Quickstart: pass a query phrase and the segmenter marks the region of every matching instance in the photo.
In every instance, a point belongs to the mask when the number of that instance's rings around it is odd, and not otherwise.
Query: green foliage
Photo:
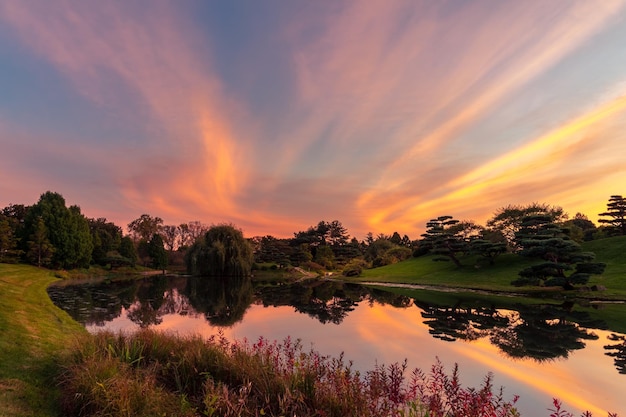
[[[47,192],[42,194],[39,201],[28,210],[25,220],[25,231],[28,237],[27,250],[32,253],[33,240],[29,238],[37,231],[39,219],[41,219],[47,231],[47,238],[53,249],[51,263],[52,267],[69,269],[79,267],[88,267],[91,261],[91,256],[93,248],[92,238],[87,219],[82,215],[79,206],[66,207],[64,198],[59,193]]]
[[[607,211],[598,215],[604,218],[599,219],[599,223],[605,225],[609,233],[609,236],[626,235],[626,199],[620,195],[611,196],[607,205]]]
[[[148,253],[151,259],[152,267],[156,269],[160,269],[164,271],[168,264],[168,257],[166,249],[165,251],[163,240],[159,234],[154,234],[151,239],[148,243]]]
[[[27,254],[28,258],[31,262],[39,267],[44,266],[49,266],[55,249],[48,239],[48,232],[43,220],[40,216],[33,226],[33,232],[28,242],[29,248]]]
[[[250,276],[253,259],[252,250],[249,243],[243,236],[242,231],[231,224],[223,224],[210,227],[202,239],[195,242],[188,251],[186,257],[187,270],[193,275],[210,276]]]
[[[12,225],[12,219],[0,213],[0,262],[4,262],[13,263],[18,261],[21,251],[17,249],[19,240],[15,232],[15,228]]]
[[[490,265],[494,265],[496,258],[500,255],[506,252],[506,243],[502,242],[494,242],[481,237],[482,238],[474,239],[470,242],[470,253],[478,255],[487,260]]]
[[[426,233],[422,235],[424,239],[424,243],[430,247],[430,251],[433,255],[437,255],[432,259],[435,261],[451,261],[458,267],[462,266],[459,259],[459,255],[468,251],[468,243],[463,237],[461,228],[457,227],[459,221],[450,216],[445,215],[431,220],[426,224],[427,228]]]
[[[357,258],[352,260],[347,264],[344,267],[342,271],[342,275],[348,277],[353,277],[361,275],[364,269],[368,267],[368,263],[365,260]]]
[[[567,218],[567,215],[561,207],[557,206],[551,206],[547,204],[537,203],[532,203],[528,205],[508,205],[497,210],[492,218],[487,221],[487,227],[500,231],[505,237],[512,248],[517,249],[517,242],[514,237],[519,230],[524,218],[531,215],[545,215],[549,217],[552,222],[558,222]]]
[[[107,265],[107,258],[113,255],[112,252],[119,252],[122,236],[122,229],[118,226],[111,222],[107,222],[106,218],[100,218],[96,219],[88,219],[89,226],[93,244],[92,260],[95,264],[102,265]]]
[[[124,258],[128,259],[131,265],[131,266],[135,266],[138,259],[138,256],[136,248],[132,240],[129,236],[125,236],[121,238],[119,250],[119,254]]]
[[[561,227],[552,221],[552,217],[546,214],[525,216],[516,235],[517,246],[521,248],[520,255],[531,258],[544,260],[544,262],[526,268],[520,271],[518,280],[513,281],[513,285],[532,285],[561,286],[565,289],[572,289],[574,284],[586,284],[591,274],[600,274],[604,271],[605,265],[601,263],[593,263],[595,256],[592,252],[583,252],[579,244],[569,238]],[[575,272],[568,276],[564,273],[575,268]]]
[[[324,244],[317,247],[315,251],[314,262],[315,262],[323,266],[327,269],[333,269],[335,264],[335,256],[330,246],[325,244]]]
[[[133,241],[137,242],[141,240],[148,242],[154,234],[160,233],[163,226],[163,220],[159,217],[153,217],[148,214],[142,214],[140,217],[134,220],[127,225],[130,234]]]

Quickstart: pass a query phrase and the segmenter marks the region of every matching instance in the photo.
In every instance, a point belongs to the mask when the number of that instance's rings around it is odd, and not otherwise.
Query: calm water
[[[605,417],[608,410],[626,417],[626,344],[623,340],[624,334],[609,328],[623,316],[626,321],[626,306],[603,306],[604,310],[567,304],[549,304],[519,305],[510,297],[486,302],[476,295],[416,291],[409,297],[356,285],[336,282],[312,282],[270,287],[255,287],[248,281],[227,284],[219,280],[176,277],[157,277],[135,281],[58,286],[48,289],[52,300],[89,330],[133,331],[141,327],[152,327],[184,334],[212,335],[222,331],[228,338],[255,341],[262,336],[270,340],[301,339],[304,348],[312,347],[323,354],[337,356],[342,352],[363,372],[377,364],[387,364],[408,359],[409,368],[417,367],[428,370],[438,357],[448,369],[458,362],[463,385],[478,387],[488,371],[494,373],[494,386],[505,386],[505,396],[510,399],[515,393],[521,396],[518,407],[523,416],[548,416],[552,396],[560,398],[578,416],[582,410],[591,410],[595,416]]]

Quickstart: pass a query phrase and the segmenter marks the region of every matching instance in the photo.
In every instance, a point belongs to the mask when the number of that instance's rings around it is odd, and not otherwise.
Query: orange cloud
[[[24,42],[55,65],[77,88],[87,98],[107,110],[118,106],[132,112],[124,117],[134,117],[137,124],[144,124],[153,137],[150,144],[121,155],[118,162],[123,168],[117,172],[118,182],[130,205],[136,206],[138,210],[179,215],[191,206],[199,206],[204,214],[215,215],[238,210],[233,198],[247,180],[248,155],[245,151],[245,140],[236,137],[226,112],[238,112],[220,92],[220,83],[206,62],[198,60],[198,52],[192,49],[190,40],[196,36],[166,3],[153,3],[150,8],[135,8],[114,3],[100,4],[97,9],[81,2],[65,2],[52,5],[42,1],[34,7],[31,3],[12,2],[3,4],[3,15],[19,33]]]
[[[484,209],[498,209],[492,204],[526,203],[553,198],[556,205],[581,207],[580,195],[584,195],[587,202],[584,207],[592,207],[590,215],[597,214],[610,195],[623,185],[625,167],[614,157],[626,151],[624,134],[611,127],[626,113],[626,96],[606,103],[578,118],[521,146],[447,182],[440,185],[441,194],[437,196],[428,191],[417,192],[417,196],[398,196],[385,201],[392,201],[373,211],[369,219],[370,224],[379,228],[400,227],[430,213],[434,216],[444,214],[451,214],[459,217],[458,213],[479,220],[484,220],[487,214]]]

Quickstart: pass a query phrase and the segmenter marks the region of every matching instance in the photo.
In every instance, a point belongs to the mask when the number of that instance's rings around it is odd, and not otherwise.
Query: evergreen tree
[[[565,289],[573,289],[575,284],[586,284],[591,274],[602,274],[606,264],[592,262],[595,258],[595,254],[588,252],[583,252],[579,244],[569,238],[561,227],[552,221],[552,217],[548,215],[530,215],[523,219],[520,229],[516,234],[517,245],[521,248],[519,255],[544,260],[541,264],[533,265],[520,271],[520,278],[513,282],[514,285],[539,285],[543,283],[548,286],[560,285]],[[566,275],[566,271],[570,271],[575,270],[570,275]]]
[[[607,217],[599,219],[599,223],[605,225],[610,235],[626,235],[626,199],[620,195],[611,196],[607,205],[607,211],[599,214],[602,217]]]
[[[459,259],[459,255],[468,251],[468,245],[461,235],[460,229],[453,227],[460,222],[451,216],[447,215],[430,220],[426,225],[427,229],[426,233],[421,235],[424,239],[424,243],[430,247],[430,252],[437,256],[432,259],[435,261],[452,261],[456,266],[461,267],[462,265]]]

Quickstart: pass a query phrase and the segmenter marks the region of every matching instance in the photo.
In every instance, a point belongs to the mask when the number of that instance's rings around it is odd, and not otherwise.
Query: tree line
[[[620,195],[611,196],[597,226],[580,212],[570,219],[561,207],[537,203],[525,205],[508,205],[497,210],[484,226],[468,220],[460,221],[447,214],[427,221],[425,233],[415,240],[397,231],[390,235],[369,233],[361,240],[351,236],[339,220],[322,221],[294,234],[292,238],[278,238],[271,235],[244,238],[242,231],[231,224],[207,225],[197,220],[177,225],[165,225],[162,218],[144,214],[129,223],[126,235],[121,227],[103,218],[86,218],[77,205],[68,206],[60,194],[48,191],[33,205],[11,204],[0,211],[0,262],[24,262],[52,268],[86,268],[93,264],[111,268],[139,264],[165,270],[171,264],[183,267],[194,274],[248,274],[252,268],[282,268],[293,265],[318,272],[341,270],[345,276],[358,275],[363,269],[391,264],[416,256],[431,254],[434,260],[450,261],[460,267],[468,255],[474,255],[473,262],[494,264],[499,255],[508,252],[539,259],[543,262],[521,272],[516,284],[539,284],[562,285],[566,288],[586,282],[590,274],[601,273],[603,266],[593,262],[593,255],[582,251],[579,244],[584,241],[626,234],[626,200]]]

